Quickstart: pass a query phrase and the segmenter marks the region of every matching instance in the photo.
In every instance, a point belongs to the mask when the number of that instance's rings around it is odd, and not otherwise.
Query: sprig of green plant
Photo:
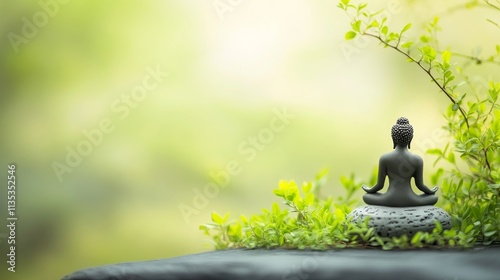
[[[344,37],[349,41],[357,36],[368,36],[376,39],[385,47],[392,49],[401,54],[410,62],[417,65],[448,98],[451,102],[444,115],[447,122],[445,128],[454,139],[454,149],[448,143],[444,149],[436,148],[426,151],[437,156],[436,162],[443,161],[451,165],[448,169],[439,168],[432,178],[433,183],[441,181],[445,207],[453,218],[455,229],[474,236],[478,240],[487,244],[500,240],[500,114],[498,100],[500,89],[500,83],[491,81],[485,91],[471,85],[469,76],[453,57],[454,53],[450,49],[440,50],[438,46],[439,17],[434,17],[418,40],[409,40],[404,36],[411,27],[411,23],[406,24],[401,30],[396,32],[390,31],[386,17],[377,18],[380,12],[368,13],[366,4],[352,5],[349,0],[341,0],[338,6],[346,12],[351,19],[351,28]],[[468,84],[474,94],[462,93],[463,84]],[[465,63],[473,58],[479,65],[479,58],[460,55],[454,57],[465,58]],[[495,55],[486,60],[494,62],[498,55]],[[500,52],[498,44],[495,49],[499,55]],[[465,163],[466,168],[461,167]]]
[[[282,199],[287,208],[283,209],[277,203],[273,203],[270,209],[263,209],[261,213],[252,215],[248,218],[242,214],[238,220],[228,221],[229,214],[222,216],[212,212],[212,222],[200,226],[200,230],[212,238],[216,249],[237,248],[257,248],[320,249],[354,247],[380,247],[385,250],[396,248],[419,248],[433,246],[456,246],[467,247],[474,243],[474,237],[468,232],[461,232],[454,230],[443,230],[438,222],[432,233],[419,232],[411,238],[405,235],[391,238],[378,236],[373,228],[368,227],[369,220],[359,223],[355,223],[346,218],[356,201],[351,199],[360,188],[361,184],[357,182],[354,177],[342,177],[341,182],[347,197],[335,199],[331,195],[323,199],[318,197],[318,192],[326,177],[326,171],[317,175],[315,181],[303,183],[300,189],[294,181],[280,181],[277,189],[273,191],[276,196]]]
[[[480,65],[486,63],[494,64],[498,66],[500,66],[500,45],[496,45],[495,48],[495,53],[490,55],[486,56],[486,58],[482,57],[478,54],[471,55],[467,55],[460,53],[454,52],[453,55],[459,57],[464,58],[470,61],[474,62],[475,65]]]
[[[344,247],[359,243],[349,237],[357,233],[362,233],[365,240],[370,237],[365,235],[368,230],[366,226],[346,222],[346,214],[352,210],[347,204],[334,205],[332,196],[323,199],[319,198],[321,185],[325,182],[326,172],[322,172],[316,176],[316,180],[311,182],[304,182],[300,188],[294,181],[280,181],[277,189],[274,190],[274,194],[283,199],[283,203],[288,208],[282,209],[278,203],[273,203],[271,209],[263,209],[262,213],[252,215],[248,218],[242,214],[238,220],[228,221],[215,213],[212,214],[212,223],[201,225],[200,229],[206,234],[212,237],[217,249],[238,247],[253,248],[259,247],[272,248],[276,247],[305,249],[303,248],[324,249],[331,247]],[[345,189],[350,197],[359,186],[346,178],[348,185]]]
[[[367,4],[360,4],[356,6],[350,3],[350,0],[342,0],[338,6],[346,12],[351,19],[351,30],[345,34],[345,40],[351,40],[359,35],[372,37],[376,39],[385,47],[391,48],[406,57],[408,61],[414,63],[430,77],[432,82],[442,91],[451,102],[454,111],[459,111],[463,116],[462,120],[468,128],[469,126],[468,119],[465,110],[461,107],[461,103],[466,94],[460,95],[455,91],[458,85],[451,83],[455,78],[451,69],[450,58],[451,60],[451,52],[447,50],[439,54],[433,46],[437,43],[433,40],[439,28],[438,24],[439,18],[435,17],[433,21],[428,25],[427,31],[428,33],[421,36],[419,44],[413,41],[404,41],[404,35],[412,26],[411,22],[407,24],[399,31],[395,32],[390,30],[387,24],[387,17],[382,17],[380,20],[376,18],[382,11],[371,13],[367,11]]]

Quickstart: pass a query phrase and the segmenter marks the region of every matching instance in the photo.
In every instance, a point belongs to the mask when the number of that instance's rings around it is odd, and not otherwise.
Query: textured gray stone
[[[435,220],[439,221],[444,229],[448,229],[451,228],[451,217],[447,212],[440,208],[433,206],[399,207],[393,207],[366,205],[355,209],[348,215],[348,219],[351,216],[353,221],[363,221],[366,217],[370,217],[369,226],[374,227],[379,235],[387,237],[398,236],[405,234],[412,236],[418,231],[432,232],[435,227]]]
[[[346,280],[376,279],[391,280],[454,280],[473,279],[490,280],[498,280],[500,273],[500,246],[489,246],[463,250],[402,250],[384,251],[377,249],[349,249],[320,251],[275,249],[277,250],[266,250],[262,249],[250,250],[239,249],[210,252],[166,259],[108,265],[80,270],[65,276],[62,280],[189,280],[305,280]]]

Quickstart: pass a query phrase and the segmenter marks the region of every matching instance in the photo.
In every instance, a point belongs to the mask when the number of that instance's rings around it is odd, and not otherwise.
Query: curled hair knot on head
[[[391,130],[391,134],[393,141],[393,148],[396,148],[396,146],[406,146],[410,148],[411,141],[413,137],[413,128],[410,123],[408,119],[404,117],[400,117],[392,128]]]

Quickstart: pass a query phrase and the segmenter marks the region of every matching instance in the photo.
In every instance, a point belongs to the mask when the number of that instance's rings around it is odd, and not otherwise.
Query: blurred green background
[[[210,221],[210,212],[251,214],[277,200],[272,193],[280,179],[309,180],[321,169],[328,167],[330,179],[324,191],[328,194],[341,195],[339,176],[355,173],[361,182],[367,182],[381,154],[391,150],[390,128],[400,116],[408,116],[416,131],[411,150],[425,158],[427,180],[433,171],[433,157],[425,155],[425,149],[444,146],[448,140],[439,128],[445,124],[442,115],[449,102],[421,71],[396,54],[367,39],[343,41],[350,22],[333,0],[304,1],[226,1],[167,0],[163,1],[70,1],[42,0],[38,1],[3,1],[0,5],[0,75],[1,181],[6,182],[8,163],[17,164],[17,273],[7,273],[7,265],[2,261],[0,274],[12,279],[57,279],[77,269],[111,263],[164,258],[212,250],[210,242],[198,229],[199,224]],[[456,1],[370,1],[370,10],[388,9],[391,25],[399,29],[407,22],[414,22],[413,34],[421,33],[421,25],[439,14],[443,26],[442,45],[453,45],[456,51],[468,53],[479,45],[492,46],[498,37],[498,29],[487,21],[488,11],[481,8],[469,10]],[[227,185],[205,200],[198,198],[207,184],[217,182],[211,175],[226,172],[228,163],[239,165],[238,174],[229,176]],[[0,232],[1,259],[5,260],[7,227],[2,226]],[[1,222],[6,223],[6,183],[2,183]],[[276,111],[293,116],[277,130]],[[179,208],[195,210],[184,216]]]

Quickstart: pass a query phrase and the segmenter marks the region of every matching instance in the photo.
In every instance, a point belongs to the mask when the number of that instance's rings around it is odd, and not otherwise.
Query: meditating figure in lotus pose
[[[429,205],[434,205],[438,199],[436,192],[438,188],[429,189],[423,182],[423,161],[421,157],[409,152],[410,144],[413,137],[413,128],[409,123],[408,118],[400,117],[392,128],[391,132],[394,146],[393,147],[394,151],[382,155],[379,161],[378,176],[377,183],[371,188],[364,185],[362,187],[367,193],[363,195],[364,202],[370,205],[376,205],[394,207],[405,207]],[[415,186],[424,193],[420,195],[415,194],[411,188],[411,178],[414,178]],[[384,186],[386,176],[389,176],[389,184],[387,192],[383,193],[378,193]]]

